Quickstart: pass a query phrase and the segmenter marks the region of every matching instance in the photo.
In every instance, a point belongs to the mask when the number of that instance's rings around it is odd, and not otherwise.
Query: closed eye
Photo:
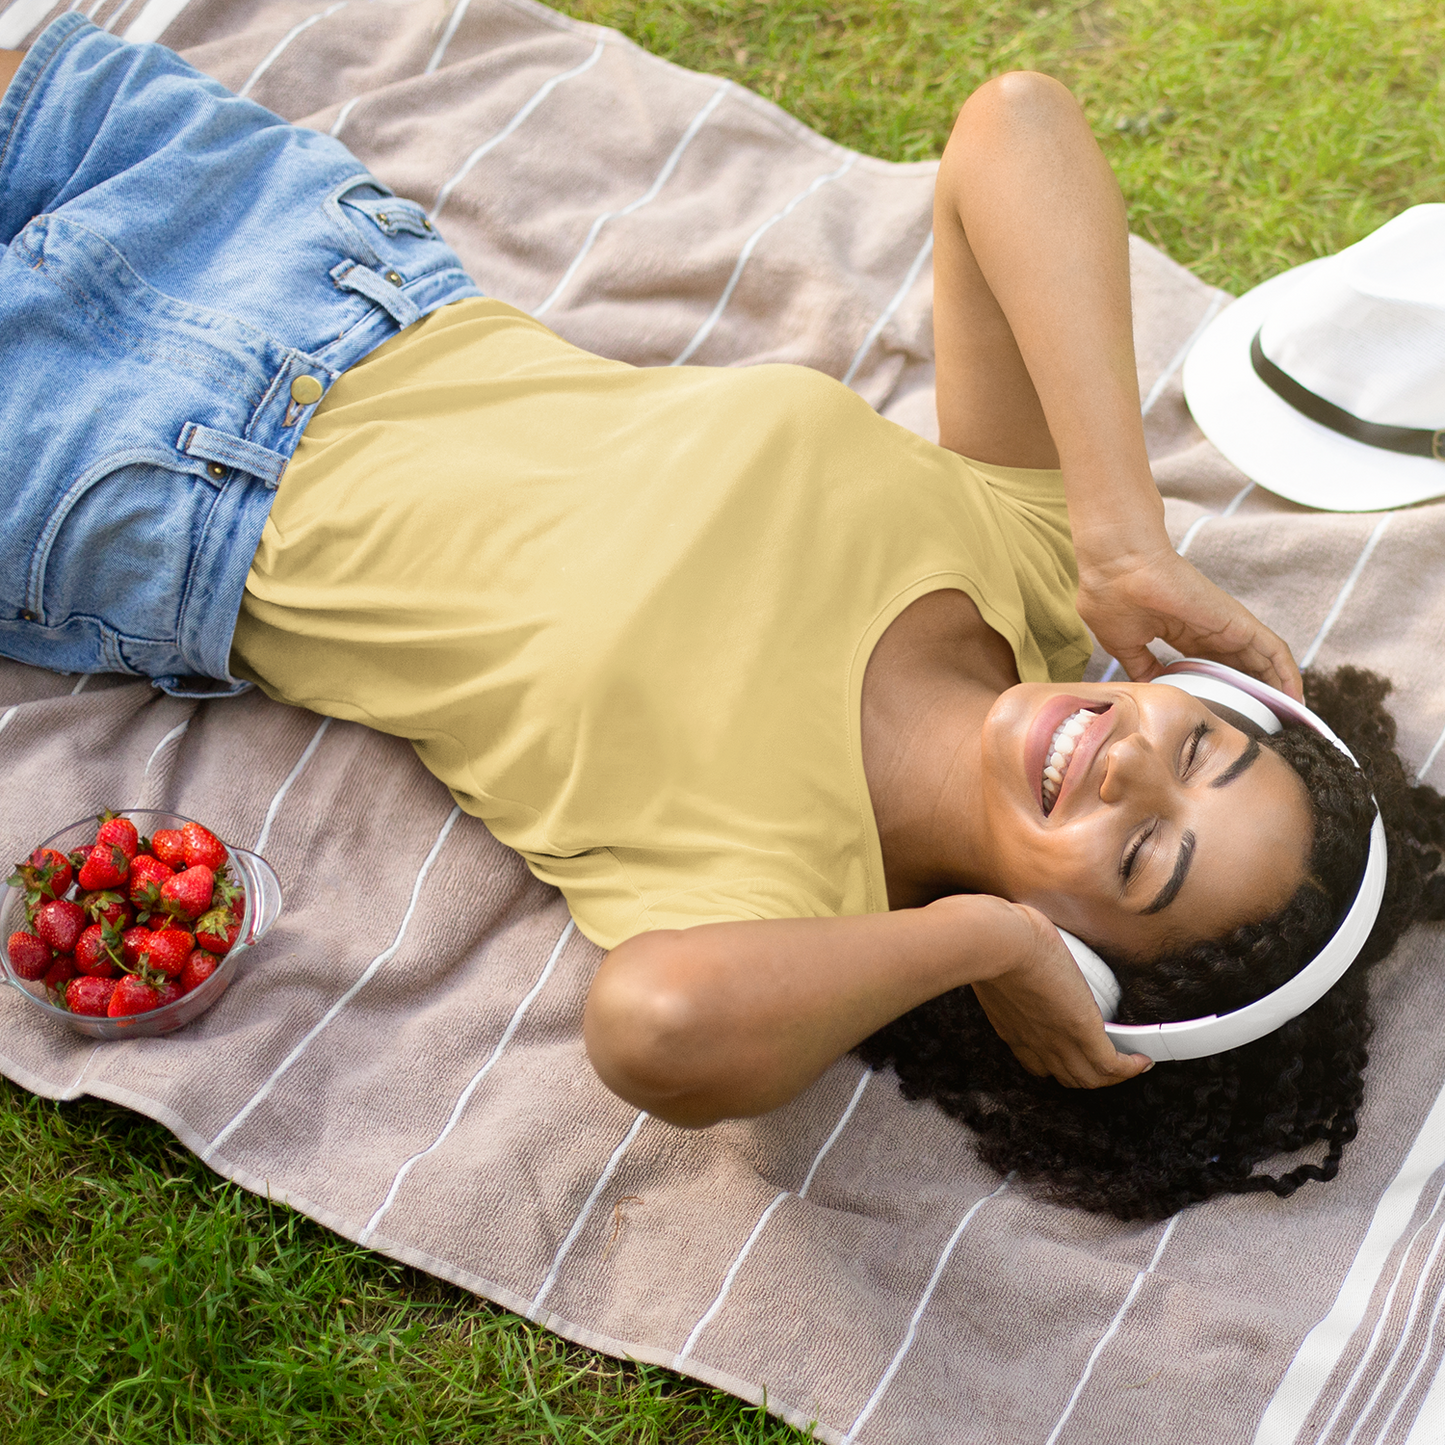
[[[1200,746],[1204,738],[1213,731],[1208,722],[1202,721],[1196,726],[1186,743],[1184,759],[1181,776],[1186,780],[1193,771],[1199,756]]]
[[[1120,865],[1120,879],[1126,887],[1134,874],[1137,857],[1142,847],[1154,833],[1158,823],[1151,823],[1137,838],[1127,851]]]

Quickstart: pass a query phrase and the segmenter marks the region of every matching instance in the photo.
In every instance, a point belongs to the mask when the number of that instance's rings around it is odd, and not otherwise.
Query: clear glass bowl
[[[281,912],[282,894],[278,876],[263,857],[222,840],[245,895],[240,931],[234,944],[219,960],[213,974],[196,988],[167,1005],[145,1013],[116,1018],[78,1015],[47,1002],[43,981],[25,981],[14,972],[5,943],[14,931],[28,930],[22,889],[7,889],[10,899],[0,919],[0,968],[4,982],[16,988],[37,1012],[83,1034],[105,1040],[159,1035],[180,1028],[210,1008],[229,987],[241,955],[264,936]],[[38,845],[66,854],[93,841],[98,823],[93,815],[64,827]],[[129,808],[118,811],[134,822],[142,837],[163,829],[178,829],[193,819],[161,810]]]

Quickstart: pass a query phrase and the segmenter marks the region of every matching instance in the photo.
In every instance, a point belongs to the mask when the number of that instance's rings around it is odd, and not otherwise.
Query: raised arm
[[[1150,1066],[1144,1057],[1119,1055],[1107,1037],[1091,994],[1053,927],[1036,911],[984,895],[954,895],[921,908],[857,916],[720,923],[640,934],[612,950],[597,973],[586,1005],[585,1034],[588,1053],[601,1079],[623,1098],[677,1125],[700,1127],[724,1118],[762,1113],[786,1102],[875,1030],[919,1004],[955,987],[973,984],[997,1029],[1030,1070],[1084,1088],[1121,1082]]]
[[[1300,698],[1299,673],[1284,642],[1174,551],[1165,529],[1163,504],[1152,479],[1144,442],[1132,337],[1127,223],[1120,189],[1079,107],[1065,87],[1042,74],[1018,73],[998,77],[975,92],[962,109],[941,163],[935,195],[934,323],[941,444],[976,460],[1023,467],[1061,467],[1080,572],[1079,611],[1097,638],[1137,682],[1160,670],[1146,645],[1157,636],[1182,651],[1230,663]]]

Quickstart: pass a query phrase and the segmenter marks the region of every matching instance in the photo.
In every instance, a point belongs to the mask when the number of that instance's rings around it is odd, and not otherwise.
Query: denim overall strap
[[[182,696],[240,691],[227,662],[245,581],[274,493],[314,407],[338,376],[403,327],[452,300],[480,294],[417,204],[394,196],[340,144],[232,95],[161,46],[122,43],[71,11],[40,34],[0,103],[0,436],[0,506],[0,653],[53,669],[137,673]]]

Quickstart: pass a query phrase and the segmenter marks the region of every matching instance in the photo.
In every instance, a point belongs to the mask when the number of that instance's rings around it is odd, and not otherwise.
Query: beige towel
[[[40,1094],[107,1097],[160,1120],[222,1174],[283,1200],[342,1233],[611,1353],[667,1364],[755,1401],[832,1442],[966,1442],[1395,1445],[1444,1440],[1445,1044],[1440,1040],[1440,934],[1419,930],[1377,975],[1378,1031],[1361,1129],[1336,1182],[1294,1196],[1220,1199],[1160,1225],[1131,1226],[1038,1203],[978,1164],[966,1130],[848,1058],[791,1105],[768,1117],[689,1134],[637,1113],[598,1085],[581,1048],[580,1009],[598,952],[570,928],[564,907],[427,776],[404,743],[249,696],[197,705],[118,678],[78,679],[0,664],[6,855],[103,803],[174,807],[267,854],[283,877],[287,912],[217,1008],[176,1037],[103,1044],[34,1023],[12,993],[0,1000],[0,1070]],[[891,165],[841,149],[739,87],[652,58],[615,33],[571,22],[530,1],[101,0],[88,11],[119,34],[165,41],[215,77],[291,118],[340,135],[389,185],[426,205],[482,285],[585,347],[641,364],[796,361],[842,376],[888,416],[932,432],[929,230],[933,164]],[[1428,778],[1442,778],[1445,506],[1381,516],[1313,515],[1252,488],[1195,431],[1181,400],[1177,367],[1194,329],[1227,299],[1136,240],[1134,281],[1147,426],[1173,536],[1195,561],[1280,629],[1302,659],[1357,660],[1395,677],[1403,752]],[[0,13],[0,45],[17,45],[62,7],[17,0]],[[360,866],[372,882],[354,897],[347,882]]]

